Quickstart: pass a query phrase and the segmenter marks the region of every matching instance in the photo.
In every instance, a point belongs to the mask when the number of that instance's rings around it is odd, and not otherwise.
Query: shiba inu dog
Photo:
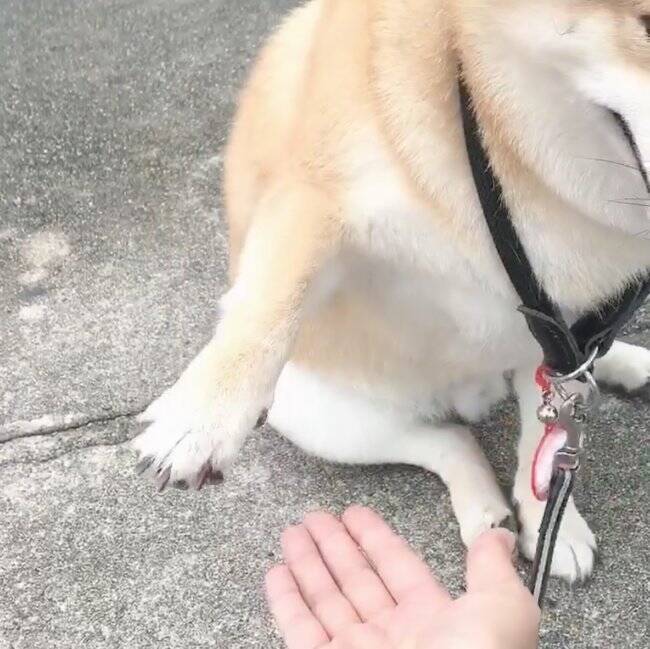
[[[309,453],[345,463],[411,463],[438,474],[447,485],[464,543],[510,516],[511,509],[469,427],[449,423],[452,414],[474,422],[508,391],[504,375],[511,373],[521,412],[521,432],[513,494],[518,509],[521,551],[531,558],[544,505],[533,497],[529,483],[531,460],[543,429],[535,414],[541,399],[533,378],[541,353],[517,310],[518,300],[493,246],[470,172],[460,116],[458,82],[461,67],[494,170],[498,174],[517,231],[540,281],[569,319],[604,303],[650,267],[650,5],[646,0],[312,0],[293,12],[263,50],[243,94],[227,151],[225,193],[230,239],[231,288],[222,299],[222,314],[214,336],[181,376],[142,416],[150,425],[135,443],[145,469],[159,485],[200,487],[233,461],[246,436],[267,409],[270,424]],[[552,571],[573,582],[591,573],[596,540],[572,502],[560,531]],[[632,391],[644,386],[650,377],[650,351],[618,341],[596,365],[596,377]],[[611,113],[622,115],[637,146],[636,156]]]

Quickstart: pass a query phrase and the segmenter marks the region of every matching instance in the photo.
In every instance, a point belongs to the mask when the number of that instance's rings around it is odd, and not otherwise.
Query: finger
[[[302,524],[286,529],[282,536],[282,547],[285,560],[307,604],[330,637],[335,636],[342,628],[360,621],[354,608],[341,592],[322,559],[317,547],[306,528]]]
[[[266,578],[266,595],[268,604],[272,614],[284,639],[288,649],[315,649],[329,642],[329,636],[306,604],[292,575],[287,566],[276,566],[269,571]]]
[[[467,559],[467,585],[468,591],[477,591],[502,587],[504,583],[510,582],[520,585],[521,581],[513,563],[513,557],[516,539],[512,533],[504,529],[495,529],[482,534],[469,549]]]
[[[342,592],[356,610],[361,620],[367,621],[381,611],[385,611],[394,607],[395,603],[383,582],[377,575],[343,524],[336,518],[330,514],[320,512],[307,515],[304,520],[304,524],[315,542],[326,565]]]
[[[443,587],[439,584],[426,565],[415,553],[402,538],[395,534],[380,516],[368,508],[353,506],[344,513],[342,520],[351,535],[361,547],[395,601],[399,603],[409,596],[425,597],[435,606],[449,600],[449,596]]]

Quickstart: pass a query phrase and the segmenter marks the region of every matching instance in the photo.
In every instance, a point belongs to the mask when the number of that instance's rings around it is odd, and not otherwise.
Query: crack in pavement
[[[23,438],[48,435],[82,428],[94,424],[108,423],[123,418],[130,418],[138,415],[144,410],[146,406],[140,406],[126,411],[103,415],[92,415],[81,413],[72,413],[64,415],[47,415],[31,420],[21,420],[0,426],[0,444]]]
[[[99,440],[93,444],[93,442],[61,450],[57,453],[52,453],[43,457],[38,459],[20,460],[14,460],[10,459],[5,461],[0,461],[0,467],[24,465],[30,465],[34,466],[48,463],[69,455],[89,449],[118,447],[127,444],[132,440],[126,436],[113,441]]]

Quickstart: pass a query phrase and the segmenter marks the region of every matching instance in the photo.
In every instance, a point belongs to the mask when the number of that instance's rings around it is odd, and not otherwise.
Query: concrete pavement
[[[0,649],[157,648],[280,648],[260,592],[264,571],[278,556],[279,531],[310,508],[327,507],[337,512],[353,501],[375,506],[414,544],[454,591],[462,586],[462,549],[445,490],[436,478],[412,467],[338,467],[307,457],[267,428],[254,435],[225,486],[195,494],[170,492],[160,497],[133,475],[133,457],[124,443],[140,430],[133,417],[176,376],[210,334],[227,263],[218,191],[222,148],[241,78],[261,40],[294,0],[4,0],[0,10],[0,200]],[[592,434],[579,500],[599,539],[602,556],[593,582],[574,590],[554,581],[543,629],[542,647],[582,649],[601,647],[640,649],[648,646],[649,525],[647,512],[650,478],[647,423],[650,413],[647,401],[609,395]],[[508,403],[478,433],[506,489],[512,473],[516,411]],[[644,311],[629,331],[632,340],[650,343],[650,315]]]

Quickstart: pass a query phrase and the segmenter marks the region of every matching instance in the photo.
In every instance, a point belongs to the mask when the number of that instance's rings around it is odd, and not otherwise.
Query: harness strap
[[[492,169],[487,152],[482,142],[479,125],[472,106],[471,96],[461,74],[459,78],[460,104],[467,151],[474,180],[481,205],[492,239],[508,276],[522,303],[519,309],[525,317],[530,330],[542,349],[546,366],[561,374],[567,374],[583,364],[597,347],[599,357],[609,351],[616,335],[643,302],[650,291],[650,276],[633,282],[618,295],[583,316],[570,328],[558,308],[537,278],[511,218],[510,212],[504,199],[502,185]],[[629,130],[619,116],[622,132],[629,139],[636,156],[638,151]]]
[[[632,151],[645,184],[647,190],[650,194],[650,178],[647,171],[643,165],[641,153],[635,140],[629,125],[619,113],[613,112],[612,114],[617,121],[632,149]]]

